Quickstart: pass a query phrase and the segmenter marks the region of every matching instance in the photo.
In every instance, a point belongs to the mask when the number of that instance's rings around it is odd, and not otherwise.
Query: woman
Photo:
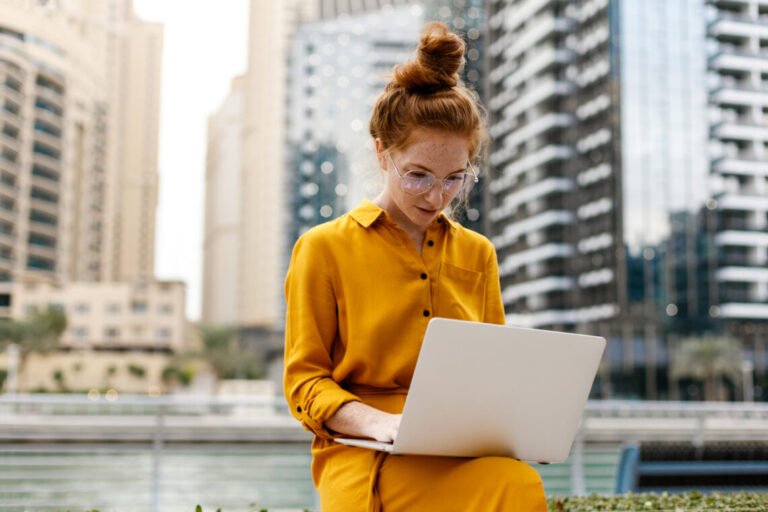
[[[508,458],[486,457],[473,459],[394,455],[333,443],[333,436],[346,435],[392,442],[398,431],[400,417],[427,323],[434,316],[503,324],[505,320],[495,250],[487,238],[466,229],[442,212],[453,202],[462,200],[478,177],[471,163],[478,158],[486,137],[484,121],[474,96],[462,85],[457,76],[464,59],[464,42],[441,23],[428,24],[415,60],[395,69],[394,76],[375,104],[370,124],[380,168],[386,177],[383,191],[372,201],[365,201],[340,218],[309,230],[295,244],[285,284],[287,304],[285,374],[285,393],[294,416],[314,434],[312,472],[323,512],[379,510],[388,511],[547,511],[540,477],[528,464]]]

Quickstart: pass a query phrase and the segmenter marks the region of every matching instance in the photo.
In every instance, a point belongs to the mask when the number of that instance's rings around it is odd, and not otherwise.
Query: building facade
[[[1,208],[3,241],[0,250],[0,279],[7,282],[28,274],[43,275],[57,281],[85,281],[148,280],[154,276],[154,231],[157,188],[157,131],[159,119],[159,83],[163,27],[135,19],[130,0],[113,0],[95,3],[77,0],[40,2],[7,0],[0,2],[0,98],[2,122],[1,156],[3,197]]]
[[[63,311],[67,317],[67,328],[60,341],[60,347],[66,351],[77,350],[177,353],[186,347],[185,284],[177,281],[157,281],[149,283],[75,283],[55,285],[45,281],[26,280],[14,284],[14,304],[9,313],[10,318],[23,319],[35,310],[42,311],[49,307]]]
[[[239,302],[241,291],[241,242],[243,238],[242,204],[249,199],[243,196],[241,185],[243,170],[242,151],[243,135],[245,83],[244,77],[238,77],[232,80],[230,92],[217,112],[209,117],[206,165],[204,242],[203,247],[203,292],[201,320],[203,324],[238,325],[240,318]]]
[[[765,235],[765,172],[757,171],[768,166],[761,151],[764,122],[759,91],[762,81],[761,27],[766,26],[759,2],[588,0],[576,2],[531,0],[489,3],[488,80],[492,138],[491,231],[499,253],[503,295],[510,323],[601,334],[609,340],[606,353],[607,373],[603,381],[614,395],[679,398],[681,391],[669,383],[668,371],[675,347],[682,338],[707,332],[738,335],[758,372],[765,372],[766,360],[758,336],[744,336],[744,321],[756,333],[765,328],[760,241]],[[743,48],[733,49],[734,29]],[[744,316],[733,320],[733,310]],[[735,86],[724,94],[723,85]]]

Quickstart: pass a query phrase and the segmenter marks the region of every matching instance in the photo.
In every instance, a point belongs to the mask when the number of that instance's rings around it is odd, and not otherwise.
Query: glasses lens
[[[446,193],[451,194],[457,194],[463,191],[468,190],[472,187],[470,184],[472,181],[468,175],[468,173],[460,173],[462,174],[453,175],[448,177],[443,180],[443,187]]]
[[[434,178],[431,174],[417,171],[411,171],[404,174],[402,178],[402,185],[405,192],[415,195],[422,194],[429,190],[434,185]]]

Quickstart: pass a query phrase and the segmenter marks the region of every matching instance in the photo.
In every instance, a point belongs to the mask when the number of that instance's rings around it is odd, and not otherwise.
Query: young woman
[[[388,442],[395,438],[423,336],[429,319],[434,316],[503,324],[505,320],[495,250],[488,239],[461,226],[442,212],[453,203],[461,202],[477,179],[475,166],[487,137],[483,118],[474,95],[459,81],[458,73],[464,61],[464,42],[440,23],[429,24],[421,40],[415,60],[398,67],[374,106],[370,126],[385,187],[373,201],[367,200],[335,220],[310,229],[295,244],[285,284],[287,307],[285,366],[285,394],[294,416],[314,434],[312,474],[321,499],[322,511],[547,511],[540,475],[524,462],[502,457],[460,458],[395,455],[333,443],[333,436],[360,436]]]

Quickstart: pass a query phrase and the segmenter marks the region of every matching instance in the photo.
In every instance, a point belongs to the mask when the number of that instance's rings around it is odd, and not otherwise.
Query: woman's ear
[[[375,141],[375,146],[377,158],[381,170],[387,171],[388,167],[387,164],[386,151],[383,146],[382,140],[376,137]]]

